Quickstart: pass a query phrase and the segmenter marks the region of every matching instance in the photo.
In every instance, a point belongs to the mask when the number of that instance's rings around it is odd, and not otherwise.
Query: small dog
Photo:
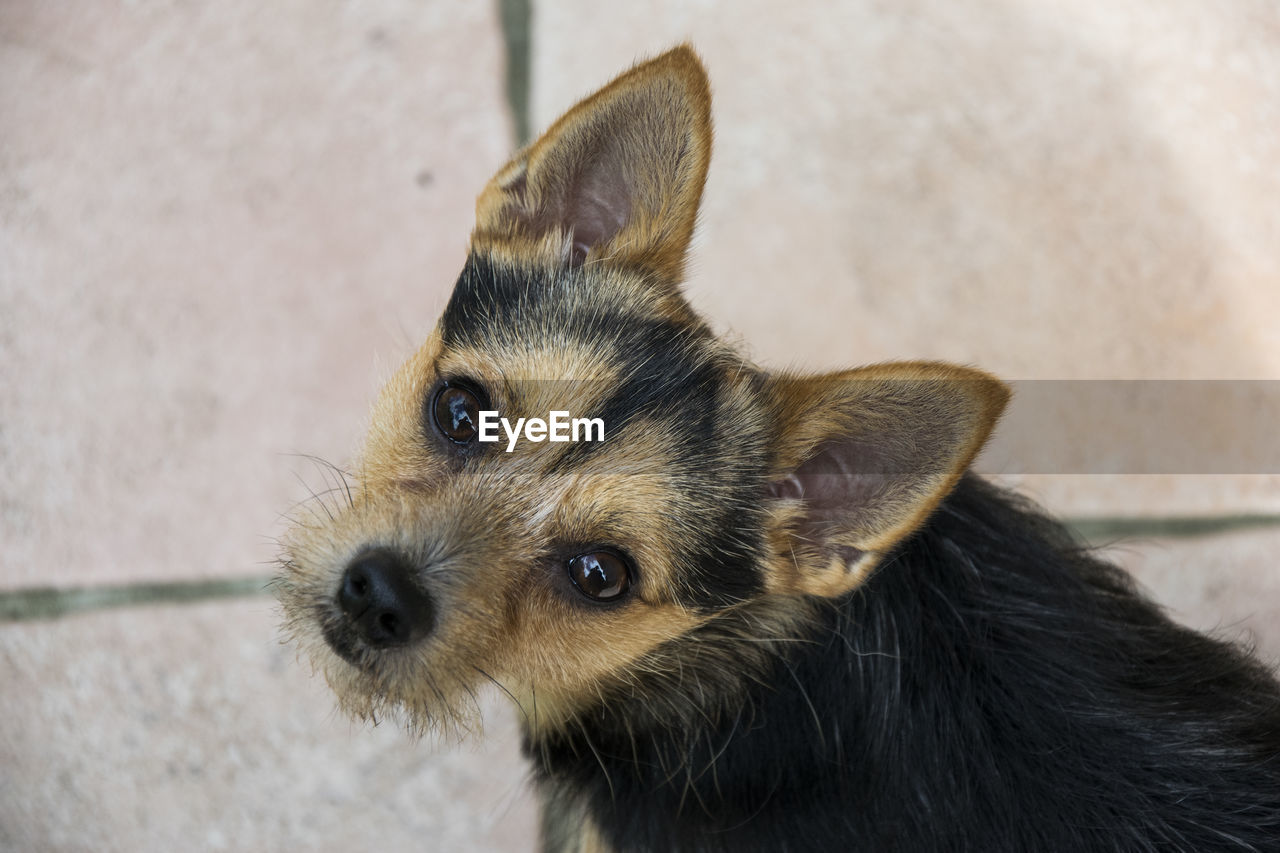
[[[575,107],[493,177],[479,198],[468,260],[435,332],[388,384],[376,404],[366,450],[344,503],[301,519],[286,541],[279,587],[288,631],[324,673],[345,711],[365,719],[391,712],[413,730],[470,728],[476,687],[492,681],[517,703],[542,811],[542,846],[555,851],[873,851],[1280,850],[1280,689],[1268,670],[1240,650],[1174,624],[1119,570],[1085,553],[1063,527],[966,471],[1006,404],[1007,388],[984,372],[936,363],[885,364],[817,377],[765,371],[714,336],[678,290],[707,170],[711,143],[709,84],[694,51],[684,46],[636,67]]]

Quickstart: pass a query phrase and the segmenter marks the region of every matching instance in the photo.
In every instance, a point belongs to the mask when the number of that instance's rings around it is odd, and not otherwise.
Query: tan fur
[[[442,326],[394,376],[379,396],[348,500],[315,507],[301,517],[287,539],[280,588],[287,628],[332,685],[344,710],[364,718],[396,713],[414,730],[474,726],[474,689],[491,681],[517,701],[532,745],[615,697],[649,691],[645,713],[669,727],[692,714],[729,713],[738,689],[763,672],[781,644],[794,641],[823,599],[843,596],[863,582],[885,553],[920,526],[955,484],[986,440],[1008,396],[1002,384],[977,370],[926,362],[880,365],[816,377],[767,373],[712,336],[678,290],[711,152],[710,104],[706,76],[692,50],[682,47],[632,69],[574,108],[498,173],[479,197],[471,255],[518,282],[557,281],[557,314],[520,336],[492,332],[449,344]],[[432,431],[429,402],[442,381],[462,376],[486,388],[493,407],[510,417],[597,411],[629,380],[658,368],[635,363],[606,336],[572,336],[569,325],[609,310],[634,322],[677,327],[696,364],[717,371],[716,380],[688,410],[606,426],[607,445],[566,463],[562,445],[519,443],[511,454],[499,445],[463,457]],[[689,467],[687,430],[705,410],[717,412],[720,435],[698,437],[718,449],[745,447],[744,469],[765,471],[770,493],[748,496],[762,506],[759,551],[742,572],[760,572],[762,593],[718,608],[689,605],[691,572],[689,561],[708,534],[703,501],[733,487]],[[410,561],[439,614],[428,639],[413,646],[363,650],[355,663],[341,657],[324,641],[323,628],[344,619],[333,602],[346,566],[369,547],[390,548]],[[619,548],[633,559],[637,576],[624,602],[608,607],[586,601],[569,585],[561,549],[595,545]],[[580,804],[546,790],[548,836],[574,851],[608,849]],[[842,477],[815,468],[823,456],[865,446],[867,459],[888,461],[895,471]],[[859,496],[847,506],[822,508],[822,494]],[[669,376],[674,394],[687,377]]]
[[[872,506],[850,512],[825,548],[816,554],[782,530],[775,531],[775,547],[786,548],[775,564],[774,589],[831,597],[844,595],[862,583],[887,551],[920,526],[953,487],[981,449],[1008,400],[1007,386],[984,372],[932,361],[881,364],[814,377],[773,377],[780,439],[777,478],[785,478],[812,454],[822,442],[843,436],[904,434],[907,422],[919,425],[925,417],[930,457],[921,459],[921,469]],[[841,545],[862,552],[853,562],[828,550]],[[796,560],[796,548],[804,548],[812,564],[800,571]]]
[[[616,235],[591,251],[588,261],[604,258],[620,265],[635,265],[648,269],[664,281],[677,282],[682,278],[686,249],[693,230],[710,159],[711,137],[709,84],[700,63],[691,48],[681,47],[637,66],[573,108],[497,173],[477,200],[477,226],[472,238],[472,251],[484,251],[514,239],[537,244],[544,253],[549,245],[563,246],[573,238],[565,230],[576,185],[600,173],[626,185],[637,197],[629,216]]]

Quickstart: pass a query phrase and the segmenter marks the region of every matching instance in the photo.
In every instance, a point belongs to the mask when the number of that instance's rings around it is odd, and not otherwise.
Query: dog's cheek
[[[424,420],[424,406],[437,379],[436,363],[439,359],[442,347],[438,334],[432,334],[419,350],[393,373],[380,390],[369,417],[369,426],[360,460],[360,467],[367,486],[376,494],[383,493],[395,483],[427,479],[439,468],[442,460],[427,436],[427,425]]]
[[[706,618],[673,604],[652,605],[636,600],[617,607],[584,606],[564,601],[556,592],[538,591],[528,597],[504,651],[512,680],[530,694],[536,692],[541,709],[551,710],[552,703],[566,714],[581,708],[632,676],[636,663],[659,645],[690,632]]]

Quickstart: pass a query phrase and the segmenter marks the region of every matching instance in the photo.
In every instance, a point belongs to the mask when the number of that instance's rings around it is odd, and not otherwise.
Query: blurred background
[[[326,481],[302,453],[342,462],[356,450],[376,387],[433,325],[464,259],[475,194],[520,142],[633,61],[690,39],[707,62],[715,93],[716,148],[687,292],[695,305],[767,365],[826,369],[891,358],[937,358],[974,364],[1013,380],[1276,380],[1280,375],[1280,12],[1272,0],[925,1],[713,0],[620,4],[559,0],[511,2],[3,0],[0,7],[0,850],[532,850],[534,821],[510,711],[494,699],[486,741],[448,747],[339,719],[323,681],[278,640],[276,606],[265,589],[284,512]],[[1258,643],[1268,659],[1280,658],[1280,479],[1275,470],[1087,473],[995,459],[983,469],[1035,496],[1108,550],[1186,623]],[[1249,419],[1252,382],[1241,407],[1201,407],[1199,426],[1229,443],[1270,435],[1274,406]],[[1036,412],[1080,424],[1071,447],[1087,449],[1111,429],[1051,397]],[[1156,418],[1141,422],[1153,439],[1179,426]]]

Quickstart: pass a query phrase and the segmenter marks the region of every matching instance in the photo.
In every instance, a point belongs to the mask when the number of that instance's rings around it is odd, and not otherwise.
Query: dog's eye
[[[610,601],[619,597],[627,591],[631,582],[629,569],[625,561],[618,555],[608,551],[596,551],[577,556],[569,560],[567,568],[570,579],[581,592],[590,598],[601,601]]]
[[[463,444],[471,442],[477,434],[480,408],[480,402],[476,394],[468,388],[456,384],[446,383],[437,393],[432,404],[432,413],[437,427],[447,438],[456,443]]]

